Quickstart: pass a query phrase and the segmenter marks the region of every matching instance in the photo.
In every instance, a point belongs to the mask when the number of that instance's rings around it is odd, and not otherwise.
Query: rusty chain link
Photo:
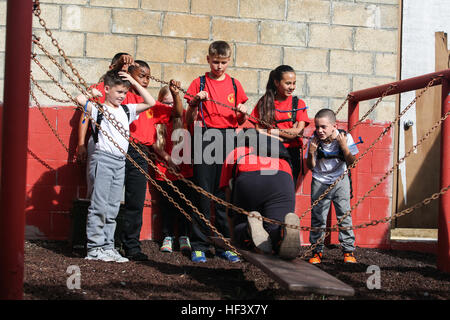
[[[359,226],[343,227],[339,227],[343,220],[351,214],[354,209],[368,197],[370,193],[376,189],[383,181],[397,169],[400,164],[406,160],[424,141],[428,139],[432,132],[438,128],[439,128],[443,121],[447,119],[450,114],[449,110],[444,116],[439,119],[424,135],[421,139],[406,152],[404,156],[397,161],[385,174],[382,178],[381,177],[375,185],[374,185],[361,197],[358,200],[355,204],[351,206],[350,210],[344,213],[342,217],[338,220],[336,224],[331,227],[320,237],[316,243],[311,246],[309,250],[304,253],[304,257],[305,256],[311,253],[317,246],[321,244],[330,233],[332,231],[338,231],[334,228],[338,227],[338,230],[351,230],[378,224],[379,222],[375,224],[372,224],[372,221],[368,223],[364,223]],[[387,221],[389,221],[394,217],[392,217]]]
[[[39,18],[40,24],[44,27],[46,33],[52,40],[52,44],[58,48],[58,53],[63,57],[65,62],[71,69],[73,74],[78,78],[80,83],[87,89],[82,89],[59,64],[56,60],[51,59],[58,67],[72,82],[79,90],[89,97],[91,95],[85,90],[89,90],[87,85],[71,62],[67,57],[55,39],[45,25],[45,21],[40,16],[40,9],[39,5],[34,14]],[[106,132],[100,128],[90,116],[85,113],[82,107],[78,106],[92,122],[99,127],[103,134],[137,167],[151,183],[179,209],[188,219],[192,221],[189,215],[171,198],[168,195],[134,160],[130,158]],[[435,194],[412,207],[395,214],[393,216],[378,220],[374,220],[370,222],[356,226],[346,227],[356,229],[371,226],[383,222],[387,222],[396,217],[409,213],[422,206],[427,204],[432,200],[439,198],[443,193],[447,192],[449,187],[442,189],[440,193]],[[161,175],[168,183],[193,210],[205,223],[212,230],[231,248],[237,252],[237,251],[217,230],[192,204],[167,178],[164,174],[160,172],[150,159],[144,155],[149,164],[158,171]],[[238,212],[254,217],[252,214],[208,193],[200,187],[190,181],[185,179],[182,175],[176,172],[171,167],[167,167],[173,173],[199,192],[202,193],[218,203]],[[398,120],[415,102],[426,90],[434,84],[436,78],[433,78],[425,88],[396,118],[382,133],[374,143],[367,149],[365,153],[356,160],[353,165],[348,168],[340,178],[340,180],[347,174],[348,170],[354,167],[359,160],[391,129],[393,123],[397,122]],[[318,230],[325,231],[337,231],[343,227],[320,228],[303,227],[288,225],[281,222],[263,217],[261,220],[304,231]],[[129,134],[114,118],[107,114],[103,108],[99,106],[100,112],[104,112],[107,120],[111,122],[122,135],[129,138]],[[391,86],[357,124],[350,129],[351,130],[358,124],[365,119],[388,93],[392,89]],[[215,103],[231,109],[235,111],[240,111],[235,108],[214,100],[209,100]],[[79,105],[67,91],[57,84],[68,97],[77,105]],[[351,96],[347,96],[346,99],[335,113],[339,113]],[[141,155],[143,155],[142,151],[134,142],[131,138],[130,142]],[[270,124],[265,123],[261,120],[249,115],[250,117],[267,126],[273,128]],[[152,80],[165,84],[170,84],[167,82],[156,78],[152,76]],[[391,168],[386,174],[383,180],[395,169]],[[186,90],[179,88],[180,91],[192,97]],[[446,119],[440,119],[442,120],[431,129],[433,130],[439,126],[441,122]],[[39,46],[40,42],[37,40],[33,41],[43,50],[42,45]],[[370,189],[369,193],[381,183],[381,181]],[[43,52],[50,57],[51,55],[44,49]],[[43,67],[40,63],[33,59],[41,68]],[[55,83],[58,82],[46,72]],[[333,188],[331,187],[319,201]],[[314,206],[314,203],[302,216]],[[365,197],[363,197],[357,204],[361,203]],[[353,208],[346,214],[348,215],[354,208]],[[399,162],[393,167],[398,167]],[[416,147],[423,142],[424,138]],[[401,158],[404,160],[407,156]],[[448,114],[444,117],[447,118]]]

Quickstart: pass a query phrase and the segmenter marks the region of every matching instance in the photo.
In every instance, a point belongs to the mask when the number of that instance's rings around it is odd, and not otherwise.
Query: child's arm
[[[88,117],[83,112],[81,115],[79,123],[78,138],[78,144],[76,152],[76,156],[78,161],[82,162],[86,161],[87,157],[87,148],[85,144],[85,140],[87,131],[90,121]]]
[[[181,85],[180,81],[170,80],[170,82],[169,89],[172,95],[174,102],[174,104],[172,112],[172,116],[180,118],[183,116],[183,109],[182,102],[181,98],[179,94],[179,88]]]
[[[144,103],[136,105],[136,114],[138,114],[154,106],[156,102],[156,101],[147,90],[140,85],[130,74],[123,71],[119,72],[119,74],[122,78],[128,80],[135,88],[138,92],[140,96],[144,99]]]
[[[337,135],[336,139],[339,144],[344,156],[347,166],[350,166],[356,160],[355,156],[351,153],[348,147],[347,140],[347,134],[343,132],[341,132]]]
[[[81,94],[74,99],[82,106],[85,107],[86,110],[85,110],[90,116],[92,109],[92,107],[93,103],[89,101],[89,98],[82,94]],[[98,90],[94,88],[93,87],[92,92],[93,98],[100,97],[102,96],[102,93]],[[84,112],[82,116],[83,118],[84,114]],[[88,101],[90,102],[88,103],[87,103]],[[85,121],[88,122],[90,121]]]
[[[308,150],[307,159],[306,163],[308,168],[311,170],[316,166],[316,159],[315,154],[317,150],[319,142],[318,138],[314,136],[310,141]]]
[[[198,112],[198,106],[201,101],[205,101],[208,97],[208,92],[204,91],[199,91],[193,99],[188,102],[188,108],[186,114],[186,121],[187,125],[189,125],[193,123],[197,116]]]

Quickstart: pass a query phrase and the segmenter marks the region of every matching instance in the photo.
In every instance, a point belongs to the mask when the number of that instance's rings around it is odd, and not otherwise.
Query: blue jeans
[[[119,212],[124,182],[125,168],[125,157],[118,157],[108,153],[97,150],[92,154],[89,165],[89,172],[90,178],[93,183],[92,188],[91,202],[88,211],[86,227],[87,241],[87,250],[97,248],[110,249],[114,249],[114,235],[116,227],[116,218]]]

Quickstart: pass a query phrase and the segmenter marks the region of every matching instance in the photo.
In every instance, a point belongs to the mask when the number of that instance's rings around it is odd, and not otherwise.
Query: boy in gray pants
[[[116,226],[116,218],[119,211],[125,172],[125,155],[95,126],[93,133],[95,144],[95,149],[90,160],[89,169],[89,174],[93,182],[93,189],[87,219],[86,229],[87,237],[87,254],[86,259],[91,260],[125,262],[129,260],[121,256],[114,247],[114,234]],[[138,114],[155,105],[155,98],[134,79],[127,72],[112,70],[107,72],[104,78],[105,90],[105,101],[102,107],[107,110],[123,128],[124,132],[129,136],[129,124],[136,119]],[[83,95],[76,97],[78,104],[85,106],[85,111],[89,113],[93,119],[100,123],[100,127],[126,152],[129,142],[107,119],[100,120],[98,116],[99,112],[96,106]],[[131,85],[135,87],[144,100],[144,104],[133,104],[121,105]],[[98,90],[93,89],[93,95],[98,97],[102,95]]]
[[[307,165],[312,171],[311,196],[311,204],[320,197],[328,187],[336,181],[345,171],[355,160],[355,155],[359,152],[350,133],[337,129],[335,113],[329,109],[321,109],[315,116],[315,125],[316,129],[313,138],[309,141],[307,157]],[[333,201],[338,221],[350,208],[350,181],[347,174],[336,185],[317,205],[312,208],[311,217],[311,227],[326,227],[326,222],[331,202]],[[339,230],[339,241],[343,250],[345,263],[357,263],[353,253],[355,249],[355,237],[352,230]],[[312,258],[308,261],[313,264],[317,264],[321,263],[323,247],[323,242],[315,248]],[[318,232],[310,231],[310,243],[313,245],[318,241],[324,232]],[[338,225],[342,227],[352,226],[352,219],[350,214]]]

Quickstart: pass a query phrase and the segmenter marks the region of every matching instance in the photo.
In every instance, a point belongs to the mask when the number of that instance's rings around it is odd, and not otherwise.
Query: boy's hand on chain
[[[171,79],[169,83],[169,89],[173,97],[174,96],[179,94],[179,88],[181,87],[181,83],[182,82]]]

